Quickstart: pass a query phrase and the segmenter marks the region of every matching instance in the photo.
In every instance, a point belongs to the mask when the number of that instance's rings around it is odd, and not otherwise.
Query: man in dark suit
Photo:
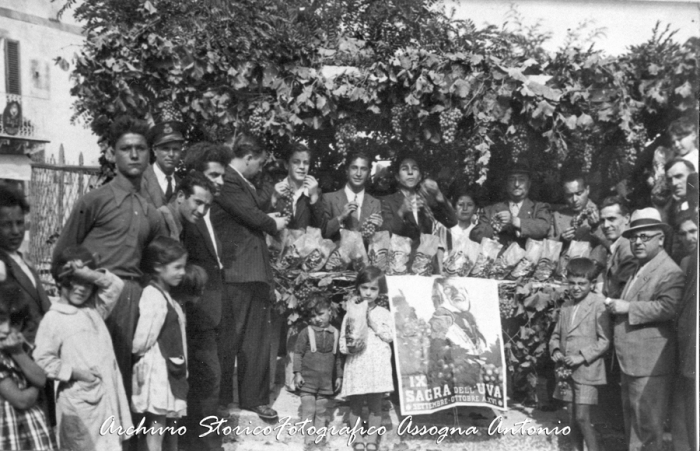
[[[344,188],[334,192],[322,195],[324,225],[323,236],[336,241],[340,239],[340,230],[345,229],[355,231],[360,231],[363,222],[368,220],[376,226],[381,226],[381,204],[379,200],[366,193],[365,188],[371,171],[371,161],[368,155],[364,153],[356,153],[349,156],[346,163],[346,172],[347,182]]]
[[[5,263],[8,281],[13,281],[18,290],[17,297],[27,311],[28,315],[22,329],[22,333],[29,342],[33,343],[39,323],[44,314],[50,307],[50,302],[43,288],[38,273],[27,261],[19,250],[25,235],[25,217],[29,210],[29,206],[22,194],[15,190],[0,185],[0,259]]]
[[[533,201],[528,198],[531,185],[530,171],[528,167],[517,163],[509,170],[506,185],[508,200],[503,202],[499,202],[486,207],[476,226],[470,234],[470,239],[480,243],[483,237],[496,239],[505,246],[516,240],[523,249],[527,238],[538,240],[546,238],[551,226],[552,218],[549,205],[545,203]],[[501,230],[495,231],[494,226]]]
[[[323,209],[320,192],[317,180],[309,174],[312,156],[311,151],[301,144],[293,143],[287,151],[287,158],[285,163],[288,173],[287,177],[275,185],[272,200],[273,210],[290,217],[288,228],[293,229],[299,229],[309,227],[322,228],[323,218]]]
[[[612,196],[603,200],[600,212],[601,228],[610,245],[609,247],[604,277],[603,295],[612,298],[619,298],[629,278],[633,275],[637,265],[628,239],[622,236],[629,226],[630,212],[625,200],[618,196]]]
[[[218,345],[222,374],[220,401],[226,407],[233,401],[232,380],[235,360],[238,360],[238,391],[241,408],[254,411],[264,420],[275,420],[278,414],[269,406],[270,382],[270,295],[273,278],[264,233],[275,234],[287,226],[288,218],[275,214],[267,215],[263,209],[255,188],[249,180],[261,170],[267,158],[267,152],[255,137],[241,133],[235,140],[232,151],[233,157],[226,169],[221,193],[215,200],[212,210],[212,221],[223,247],[222,255],[224,268],[224,293],[222,299],[222,316],[218,339]]]
[[[661,221],[660,213],[651,207],[633,212],[631,220],[631,227],[622,234],[630,241],[637,265],[635,275],[631,277],[618,299],[606,298],[608,310],[615,316],[614,338],[616,351],[622,374],[622,400],[627,442],[630,450],[659,451],[663,449],[663,433],[676,365],[675,319],[680,305],[685,279],[684,274],[663,249],[664,238],[670,231],[670,227]]]
[[[181,159],[184,140],[184,123],[177,121],[164,121],[153,126],[148,133],[148,139],[151,144],[155,158],[155,162],[147,167],[142,177],[142,195],[150,202],[158,208],[168,203],[174,194],[180,179],[174,174]]]
[[[200,172],[194,171],[186,176],[178,185],[176,194],[168,204],[161,207],[157,210],[163,215],[164,223],[168,231],[169,236],[177,241],[181,241],[181,237],[185,223],[196,223],[202,220],[209,211],[216,189],[211,181]]]
[[[217,433],[199,437],[209,430],[200,424],[203,418],[218,414],[219,397],[221,378],[221,369],[218,355],[217,334],[221,318],[221,299],[223,292],[223,276],[220,256],[222,245],[213,228],[209,209],[202,219],[193,223],[185,222],[181,236],[182,242],[188,253],[188,262],[202,267],[208,275],[208,281],[203,294],[197,303],[188,303],[186,307],[190,389],[188,393],[188,415],[186,423],[191,445],[197,449],[212,450],[220,449],[222,445],[221,438]],[[222,186],[225,169],[230,160],[229,151],[224,146],[206,142],[201,142],[188,147],[184,163],[188,172],[196,171],[204,174],[212,183],[215,188],[214,197],[218,196]]]

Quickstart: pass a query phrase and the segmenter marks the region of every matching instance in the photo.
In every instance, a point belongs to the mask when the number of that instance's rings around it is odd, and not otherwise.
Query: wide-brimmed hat
[[[635,231],[653,228],[662,229],[665,234],[669,234],[672,231],[672,227],[662,221],[659,211],[654,208],[644,208],[633,212],[631,217],[630,228],[626,230],[622,233],[622,237],[629,238]]]
[[[181,122],[172,120],[174,121],[167,121],[155,124],[149,131],[149,141],[151,142],[151,146],[154,147],[171,142],[184,142],[185,125]]]

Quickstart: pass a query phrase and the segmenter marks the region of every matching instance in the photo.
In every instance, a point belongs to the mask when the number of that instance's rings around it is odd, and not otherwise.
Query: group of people
[[[417,248],[421,234],[438,234],[445,252],[458,240],[491,238],[505,244],[548,238],[564,242],[588,241],[594,249],[590,259],[573,259],[567,266],[572,301],[564,306],[550,345],[552,359],[572,368],[571,382],[556,395],[569,404],[576,437],[597,450],[588,405],[597,403],[596,385],[607,383],[601,359],[613,342],[622,375],[622,404],[629,449],[661,449],[664,422],[673,397],[674,441],[694,445],[697,240],[697,171],[684,152],[666,163],[665,173],[673,193],[673,205],[663,211],[647,207],[632,212],[622,196],[607,197],[598,208],[589,198],[590,186],[581,173],[562,176],[563,207],[553,211],[549,204],[529,199],[532,173],[526,165],[515,165],[507,171],[504,200],[479,209],[474,194],[458,190],[450,200],[433,179],[425,177],[415,156],[399,155],[393,165],[397,191],[378,200],[367,192],[373,159],[362,153],[348,155],[345,164],[346,184],[338,191],[324,194],[310,171],[313,153],[302,144],[290,144],[284,158],[287,176],[276,184],[260,176],[270,155],[258,139],[243,132],[228,146],[201,141],[184,149],[184,124],[170,120],[149,127],[140,120],[122,116],[113,122],[108,136],[116,169],[115,179],[83,196],[74,206],[55,246],[51,271],[60,292],[60,300],[49,301],[38,274],[19,251],[29,207],[20,193],[0,187],[0,340],[0,449],[52,449],[55,444],[49,425],[56,421],[61,448],[115,450],[136,441],[142,450],[178,449],[177,434],[117,433],[138,426],[176,429],[184,424],[192,449],[221,449],[221,438],[199,422],[204,418],[224,415],[234,401],[233,377],[237,372],[238,404],[268,422],[278,419],[270,404],[274,280],[265,237],[289,228],[318,227],[325,238],[337,240],[342,229],[361,231],[366,225],[410,238]],[[367,309],[368,337],[360,342],[346,342],[347,321],[343,320],[340,332],[331,325],[329,299],[316,295],[308,327],[302,330],[295,349],[294,382],[301,395],[302,416],[318,427],[328,420],[328,399],[338,393],[349,401],[351,423],[359,420],[365,402],[369,409],[368,425],[380,425],[383,394],[394,390],[391,365],[392,316],[377,300],[385,288],[381,271],[371,266],[357,275],[355,303]],[[353,444],[354,449],[377,450],[376,432]],[[181,179],[175,172],[182,163],[186,175]],[[677,140],[697,145],[697,138]]]

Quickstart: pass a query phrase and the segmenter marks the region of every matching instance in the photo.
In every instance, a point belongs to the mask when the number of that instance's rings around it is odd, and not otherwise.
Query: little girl
[[[309,300],[313,306],[313,314],[309,326],[301,330],[296,343],[293,361],[294,369],[294,381],[296,389],[300,391],[302,420],[310,420],[309,427],[313,426],[317,430],[327,426],[329,402],[334,393],[338,391],[342,383],[342,371],[340,357],[338,350],[338,330],[330,325],[331,315],[331,306],[328,298],[320,294],[315,294]],[[305,435],[306,448],[312,448],[316,442],[315,437],[310,436],[307,431]]]
[[[105,270],[96,270],[96,263],[87,248],[80,246],[66,248],[57,256],[52,266],[52,273],[60,289],[60,300],[54,303],[41,321],[37,334],[34,357],[50,378],[58,382],[56,407],[60,447],[76,451],[89,451],[93,450],[120,451],[124,440],[129,437],[124,434],[117,434],[117,428],[127,429],[132,426],[131,416],[121,374],[118,368],[111,338],[104,321],[109,315],[117,302],[124,284],[120,278]]]
[[[44,413],[37,401],[46,379],[43,371],[27,354],[24,347],[25,341],[19,331],[20,325],[11,323],[10,317],[16,305],[15,296],[19,288],[10,282],[1,282],[0,287],[0,450],[55,450],[56,446]]]
[[[145,415],[145,427],[155,429],[155,433],[149,432],[140,437],[140,448],[151,450],[169,449],[174,451],[178,450],[177,435],[173,432],[179,427],[176,420],[186,415],[187,383],[185,317],[180,305],[170,297],[170,290],[181,283],[185,273],[187,255],[185,249],[175,240],[162,236],[153,240],[146,249],[142,259],[143,271],[150,276],[150,283],[143,291],[139,304],[139,317],[133,341],[132,351],[138,360],[134,366],[132,404],[133,411]]]
[[[392,379],[391,350],[389,343],[393,341],[393,320],[390,313],[387,309],[376,304],[379,294],[387,291],[384,275],[380,269],[370,266],[358,274],[355,285],[359,298],[348,302],[367,302],[368,335],[365,345],[348,346],[346,339],[347,315],[343,321],[340,334],[340,349],[343,354],[348,354],[344,370],[344,379],[340,396],[348,399],[350,406],[350,427],[355,427],[362,414],[363,404],[367,403],[369,411],[368,426],[374,429],[366,436],[366,444],[360,439],[354,443],[353,449],[373,451],[378,450],[378,435],[375,431],[381,426],[382,412],[382,400],[385,393],[395,391]]]
[[[583,441],[589,451],[595,451],[599,449],[597,437],[590,418],[590,406],[597,404],[598,394],[596,386],[606,384],[606,375],[602,356],[609,349],[611,334],[611,319],[605,307],[603,296],[590,292],[598,272],[595,263],[587,258],[577,258],[570,260],[566,269],[570,295],[574,302],[568,301],[561,307],[559,319],[556,325],[549,343],[553,361],[563,363],[572,370],[570,378],[558,381],[554,397],[567,403],[573,445],[575,450],[583,450]]]

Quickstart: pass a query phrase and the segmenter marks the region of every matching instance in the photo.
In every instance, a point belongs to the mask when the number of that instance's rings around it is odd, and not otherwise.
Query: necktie
[[[360,207],[358,204],[358,208],[355,210],[355,214],[359,222],[360,218]],[[354,202],[356,205],[358,201],[358,197],[357,194],[355,194],[353,202]]]
[[[165,194],[165,199],[166,203],[168,203],[173,193],[172,180],[172,176],[166,176],[167,186],[167,188]]]
[[[518,204],[514,203],[511,203],[509,208],[512,216],[515,217],[517,217],[519,213],[519,208]]]

